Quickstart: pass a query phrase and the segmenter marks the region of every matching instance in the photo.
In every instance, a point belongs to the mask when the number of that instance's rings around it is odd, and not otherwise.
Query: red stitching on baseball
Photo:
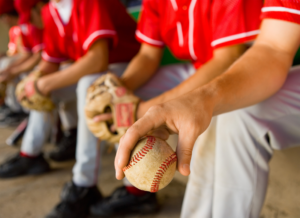
[[[153,182],[152,182],[150,191],[153,192],[157,192],[159,190],[159,186],[162,178],[164,174],[167,170],[173,163],[177,161],[177,157],[175,153],[174,153],[168,157],[161,165],[156,173],[156,175],[154,177]]]
[[[143,148],[134,155],[127,166],[123,168],[123,172],[124,172],[132,167],[146,155],[153,147],[153,144],[154,146],[156,140],[155,137],[149,136],[147,137],[147,142],[145,144]]]

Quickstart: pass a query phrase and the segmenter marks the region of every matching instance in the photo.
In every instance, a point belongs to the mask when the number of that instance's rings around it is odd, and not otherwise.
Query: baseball
[[[161,189],[167,186],[172,180],[174,176],[176,169],[177,158],[176,154],[170,146],[164,141],[158,138],[151,136],[147,136],[147,137],[139,141],[136,146],[132,152],[130,160],[127,166],[123,170],[127,179],[136,187],[141,190],[152,192],[156,192]]]

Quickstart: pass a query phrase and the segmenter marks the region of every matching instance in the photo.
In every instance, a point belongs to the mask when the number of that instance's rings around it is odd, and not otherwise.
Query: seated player
[[[38,22],[44,25],[44,42],[45,46],[42,56],[43,60],[39,64],[38,70],[44,74],[38,81],[36,85],[39,92],[46,96],[52,95],[53,100],[64,101],[77,98],[78,121],[77,148],[76,163],[73,170],[73,180],[64,187],[61,201],[47,217],[81,218],[87,216],[91,204],[101,199],[101,195],[97,187],[98,171],[98,166],[100,151],[97,146],[98,140],[87,128],[84,111],[86,92],[95,79],[110,70],[121,76],[128,63],[138,51],[140,46],[134,36],[136,25],[134,21],[127,13],[123,5],[117,0],[63,0],[52,1],[40,11],[41,1],[34,1],[22,0],[22,11],[32,15],[31,18],[44,18]],[[11,169],[16,165],[25,162],[23,156],[29,157],[25,160],[30,162],[31,169],[37,166],[46,166],[46,162],[41,154],[43,144],[22,144],[22,156],[11,164]],[[39,120],[42,124],[32,126],[30,130],[32,135],[41,134],[41,125],[46,125],[45,114],[37,111],[31,111],[29,119]],[[70,59],[75,62],[66,69],[59,70],[60,63]]]
[[[136,117],[140,119],[151,106],[165,102],[187,93],[198,87],[202,86],[224,72],[246,49],[246,43],[256,37],[260,23],[259,16],[262,3],[258,1],[246,0],[222,1],[188,1],[172,0],[168,1],[150,0],[144,0],[141,15],[136,33],[136,37],[142,44],[140,51],[130,63],[121,79],[128,88],[135,91],[136,95],[147,101],[141,102],[138,106]],[[138,190],[132,186],[128,185],[117,190],[108,198],[92,207],[92,214],[100,216],[108,215],[105,211],[111,211],[110,215],[117,213],[131,212],[140,208],[140,212],[147,209],[137,206],[142,199],[151,194]],[[178,59],[186,60],[188,62],[163,67],[159,67],[164,49],[166,45]],[[95,121],[101,122],[109,118],[109,113],[95,117]]]
[[[10,4],[10,7],[18,11],[13,19],[15,25],[18,21],[21,32],[21,36],[23,48],[26,52],[26,58],[20,59],[1,72],[0,80],[7,82],[11,81],[14,78],[22,73],[25,73],[35,68],[37,64],[41,59],[41,52],[44,46],[43,41],[43,27],[39,19],[35,18],[38,16],[33,16],[31,23],[25,9],[32,4],[38,3],[40,1],[31,1],[22,6],[21,1],[5,1],[5,4]],[[75,155],[76,143],[77,122],[76,99],[59,104],[58,112],[62,123],[63,131],[63,135],[56,149],[49,154],[50,158],[56,161],[64,161],[70,159],[74,159]],[[42,146],[49,137],[53,122],[49,122],[53,118],[52,116],[43,114],[42,118],[37,116],[31,115],[29,119],[29,124],[22,141],[22,151],[24,156],[36,156],[37,153],[32,152],[33,148]],[[4,170],[0,169],[0,178],[24,175],[30,168],[28,164],[16,164],[17,169],[13,167],[14,168]],[[44,3],[40,3],[36,7],[32,14],[38,13]],[[15,97],[15,87],[19,79],[14,82],[14,89],[10,90],[11,95]],[[3,116],[5,120],[9,120],[10,117],[16,118],[15,114]],[[42,172],[50,167],[43,161],[44,165],[39,165],[45,167],[40,171]],[[40,122],[40,120],[49,120],[46,123]],[[34,161],[30,163],[34,165]]]
[[[300,2],[290,0],[266,0],[260,16],[263,20],[259,36],[252,47],[222,75],[213,80],[208,84],[180,97],[153,107],[139,120],[132,126],[122,138],[115,161],[116,172],[118,180],[123,178],[122,168],[128,163],[130,152],[139,138],[163,125],[166,131],[158,133],[166,138],[169,132],[179,133],[179,142],[177,150],[178,160],[178,168],[181,174],[186,175],[190,174],[190,162],[194,143],[197,138],[207,127],[212,117],[218,115],[218,119],[216,135],[216,157],[214,189],[212,197],[213,201],[201,209],[209,211],[210,217],[217,218],[229,217],[234,218],[248,217],[252,218],[259,217],[265,197],[267,187],[269,168],[268,164],[272,156],[272,149],[281,149],[298,146],[300,142],[299,133],[300,102],[299,98],[300,70],[299,66],[291,68],[292,62],[300,43]],[[199,217],[204,211],[193,211],[186,204],[186,209],[190,209],[189,216],[182,217]]]
[[[7,57],[1,58],[0,71],[0,83],[7,83],[6,92],[5,106],[1,108],[1,115],[0,122],[1,126],[6,125],[13,125],[18,123],[24,118],[24,114],[20,105],[14,95],[15,91],[15,87],[20,79],[19,74],[26,72],[32,69],[38,62],[41,58],[40,52],[41,48],[38,48],[42,41],[42,36],[37,30],[36,34],[31,31],[26,31],[25,33],[26,26],[19,27],[18,24],[19,16],[14,6],[14,2],[10,1],[0,0],[0,11],[1,19],[5,25],[10,28],[9,34],[10,38],[10,41],[8,45],[9,49],[7,53]],[[28,44],[26,50],[23,41],[27,42],[31,37],[35,39],[35,43],[34,45],[26,43]],[[35,46],[37,46],[34,53],[30,50]]]

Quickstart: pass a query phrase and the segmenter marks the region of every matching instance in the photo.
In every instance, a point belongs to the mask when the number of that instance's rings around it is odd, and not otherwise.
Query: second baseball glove
[[[16,88],[16,95],[22,106],[28,109],[33,110],[49,112],[53,110],[55,107],[54,103],[52,101],[49,97],[44,96],[40,94],[36,87],[36,83],[37,79],[41,76],[40,72],[36,71],[34,72],[33,72],[20,82],[18,84]]]
[[[87,122],[88,127],[94,135],[102,140],[105,140],[109,142],[114,143],[118,142],[125,133],[128,128],[135,122],[136,118],[135,116],[138,102],[139,102],[139,98],[137,97],[130,91],[123,86],[118,77],[111,73],[107,73],[98,79],[89,87],[86,99],[86,105],[85,110]],[[113,115],[113,122],[116,127],[116,132],[111,132],[110,127],[111,123],[107,122],[94,122],[93,119],[96,116],[111,111]]]

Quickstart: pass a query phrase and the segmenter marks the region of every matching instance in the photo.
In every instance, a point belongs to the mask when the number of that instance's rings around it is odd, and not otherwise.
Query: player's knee
[[[77,95],[83,93],[87,93],[88,88],[91,86],[94,81],[94,77],[93,77],[89,75],[82,77],[78,82],[76,91],[77,93]]]
[[[242,110],[235,111],[221,115],[218,116],[217,126],[220,131],[217,131],[218,132],[222,132],[228,134],[237,134],[237,132],[242,131],[243,127],[248,123],[244,121],[248,119],[246,118],[249,117],[249,112],[248,114],[247,110],[242,109]]]

